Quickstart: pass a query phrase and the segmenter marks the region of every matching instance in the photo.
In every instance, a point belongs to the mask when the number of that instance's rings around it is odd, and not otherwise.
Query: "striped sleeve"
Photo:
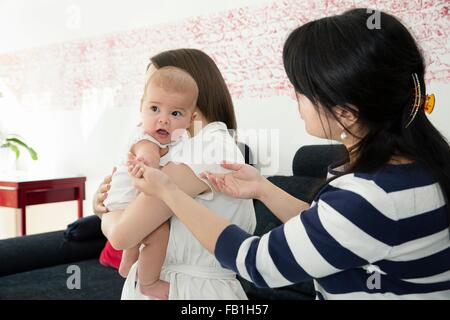
[[[254,282],[258,287],[280,287],[312,279],[322,278],[349,269],[363,266],[385,258],[391,250],[390,244],[397,235],[395,221],[389,218],[393,209],[385,193],[369,181],[356,181],[357,189],[354,180],[359,178],[352,177],[349,181],[335,181],[318,198],[317,204],[261,237],[251,236],[233,224],[222,232],[216,244],[215,255],[223,266],[233,270],[247,280]]]

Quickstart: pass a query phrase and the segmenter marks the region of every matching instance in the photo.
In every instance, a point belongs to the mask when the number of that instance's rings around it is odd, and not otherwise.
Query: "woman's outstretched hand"
[[[112,176],[116,170],[116,167],[114,167],[111,175],[109,175],[105,177],[100,186],[96,192],[93,199],[93,210],[96,215],[100,217],[101,217],[101,215],[108,212],[107,208],[104,205],[104,201],[107,197],[107,192],[108,192],[110,188],[110,184],[112,180]]]
[[[259,199],[261,195],[261,190],[264,179],[256,168],[246,164],[240,164],[223,162],[221,166],[226,169],[232,170],[233,171],[225,174],[216,174],[208,172],[204,172],[200,174],[200,177],[208,180],[216,191],[221,192],[227,195],[235,198],[250,199]]]

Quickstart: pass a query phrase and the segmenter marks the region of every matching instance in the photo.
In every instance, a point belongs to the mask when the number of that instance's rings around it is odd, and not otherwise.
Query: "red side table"
[[[0,177],[0,206],[21,209],[21,235],[26,235],[26,206],[31,205],[77,200],[79,218],[83,217],[83,201],[85,198],[85,185],[86,177],[54,178],[50,179],[46,178],[28,177],[16,177],[8,178]]]

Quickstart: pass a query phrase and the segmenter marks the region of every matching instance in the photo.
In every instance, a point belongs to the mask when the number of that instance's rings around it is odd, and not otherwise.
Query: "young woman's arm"
[[[354,186],[355,181],[337,180],[330,191],[321,195],[321,201],[301,214],[297,214],[284,224],[259,237],[249,234],[195,201],[172,183],[164,173],[149,167],[141,166],[137,181],[136,186],[141,191],[158,197],[164,201],[172,211],[206,249],[215,255],[221,265],[238,273],[247,280],[253,282],[260,287],[280,287],[314,278],[320,278],[349,269],[364,266],[371,262],[383,260],[393,248],[383,242],[390,239],[390,235],[378,232],[377,228],[384,227],[393,232],[397,229],[395,222],[380,218],[385,216],[375,208],[394,207],[384,191],[370,181],[365,182],[358,181],[362,194],[372,194],[373,206],[362,197],[355,197],[354,192],[346,190],[350,184]],[[369,236],[375,231],[380,240]],[[361,225],[361,210],[364,210],[364,221]],[[162,191],[157,194],[153,193],[156,189]]]
[[[154,196],[162,200],[168,207],[168,211],[174,212],[181,221],[186,225],[201,244],[210,252],[214,254],[215,245],[220,234],[230,225],[229,221],[213,213],[207,208],[195,201],[180,188],[175,185],[170,177],[159,171],[141,164],[137,164],[131,172],[136,188],[151,197]],[[263,178],[257,178],[258,174],[256,169],[250,166],[248,172],[245,172],[246,182],[242,177],[242,173],[246,165],[235,165],[241,176],[234,180],[234,184],[228,181],[229,185],[232,185],[234,189],[229,191],[229,193],[244,199],[251,195],[261,195],[261,200],[265,201],[273,208],[279,211],[277,216],[283,219],[289,220],[293,216],[298,215],[303,206],[309,206],[309,204],[304,205],[303,202],[291,196],[282,190],[278,188]],[[214,179],[208,180],[214,184],[216,189],[225,189],[220,187],[220,182]],[[255,180],[260,184],[265,184],[258,187],[258,191],[256,191]],[[278,195],[281,199],[269,199]],[[288,212],[284,214],[280,210],[285,210]],[[231,192],[238,190],[239,194]],[[211,173],[206,174],[211,178]],[[235,184],[240,182],[240,187]]]
[[[119,214],[113,212],[102,215],[102,231],[109,240],[112,246],[117,249],[127,249],[138,244],[153,231],[172,216],[171,210],[159,199],[153,196],[148,196],[142,193],[121,213]],[[174,183],[177,187],[191,197],[195,197],[200,194],[210,190],[209,186],[197,177],[189,167],[183,164],[168,163],[162,170]]]
[[[306,209],[310,208],[310,204],[294,197],[277,186],[273,184],[265,178],[263,178],[260,194],[258,199],[266,205],[272,213],[280,219],[284,223],[293,217],[297,215]]]
[[[259,200],[265,204],[282,222],[285,222],[294,216],[309,208],[310,204],[294,197],[273,184],[265,178],[261,176],[257,169],[249,165],[241,164],[223,163],[222,167],[233,171],[229,173],[223,174],[214,174],[207,172],[200,176],[208,180],[217,191],[224,193],[232,197],[249,199],[254,198]]]

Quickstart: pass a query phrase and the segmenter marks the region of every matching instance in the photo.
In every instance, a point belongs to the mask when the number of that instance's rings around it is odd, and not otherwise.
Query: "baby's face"
[[[143,129],[162,144],[167,144],[178,139],[181,132],[190,127],[194,117],[193,115],[195,107],[194,95],[183,93],[169,92],[158,86],[153,85],[149,85],[146,90],[141,107],[141,112]]]

